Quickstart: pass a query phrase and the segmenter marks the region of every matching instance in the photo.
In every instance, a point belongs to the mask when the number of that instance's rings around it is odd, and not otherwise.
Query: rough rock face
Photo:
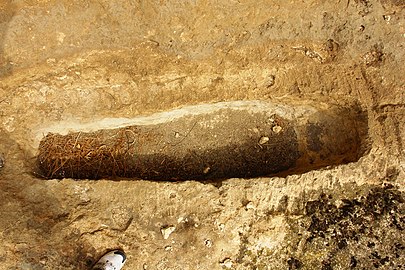
[[[400,269],[405,267],[404,213],[405,141],[405,27],[405,6],[402,1],[386,0],[350,1],[222,1],[80,1],[2,0],[0,4],[0,220],[0,269],[89,269],[96,259],[108,249],[121,247],[129,254],[126,269]],[[356,106],[367,115],[366,151],[358,158],[318,169],[277,176],[245,179],[233,178],[211,183],[193,181],[175,182],[136,180],[47,180],[33,173],[39,144],[49,130],[79,131],[78,125],[89,125],[97,130],[112,118],[131,119],[200,104],[253,100],[278,103],[288,101],[304,104],[333,104],[344,108]]]

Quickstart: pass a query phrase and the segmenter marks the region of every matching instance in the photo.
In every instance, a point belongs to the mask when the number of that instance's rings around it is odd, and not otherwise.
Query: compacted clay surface
[[[404,215],[405,139],[405,3],[399,0],[295,1],[268,0],[258,1],[194,1],[30,0],[22,1],[0,0],[0,269],[90,269],[99,256],[111,248],[123,248],[127,253],[128,259],[124,269],[403,269],[405,265]],[[41,175],[36,169],[41,140],[52,134],[80,134],[85,126],[97,133],[130,119],[159,114],[191,106],[211,106],[223,102],[249,102],[253,100],[278,104],[299,104],[327,112],[328,106],[357,109],[355,114],[340,113],[338,119],[351,119],[366,126],[350,143],[359,148],[355,157],[280,175],[254,177],[241,171],[237,178],[222,177],[213,181],[195,181],[185,175],[181,181],[167,181],[157,176],[150,180],[118,177],[94,180],[66,178],[70,175]],[[246,154],[253,148],[259,151],[284,127],[275,119],[271,122],[248,115],[249,125],[259,120],[270,125],[268,135],[256,134],[265,124],[251,128],[255,143],[243,150]],[[239,138],[232,132],[244,130],[238,120],[221,125],[222,116],[211,131],[220,140],[202,141],[201,147]],[[196,146],[198,139],[193,131],[194,122],[179,130],[170,130],[169,123],[164,134],[182,142],[182,151]],[[318,138],[323,126],[307,130],[311,138]],[[146,140],[145,152],[160,148]],[[315,150],[319,142],[315,139],[307,141]],[[211,166],[201,166],[202,173],[209,173]],[[342,134],[336,133],[336,141],[344,142]],[[340,144],[344,156],[349,147]],[[233,157],[227,148],[221,155]],[[167,175],[160,166],[158,175]],[[293,139],[288,146],[295,150]],[[175,165],[181,168],[180,158]],[[254,151],[248,155],[254,160]]]

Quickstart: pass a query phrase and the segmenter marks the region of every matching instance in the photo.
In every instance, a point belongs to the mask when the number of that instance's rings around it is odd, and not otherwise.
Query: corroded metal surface
[[[105,129],[94,132],[76,132],[63,135],[49,133],[41,142],[39,147],[38,164],[41,174],[47,178],[61,178],[94,179],[121,177],[162,180],[213,180],[237,177],[253,177],[270,175],[288,171],[293,172],[301,172],[325,166],[351,162],[359,158],[363,147],[365,122],[361,115],[352,109],[333,107],[319,111],[312,107],[292,106],[283,106],[281,111],[276,109],[281,107],[271,103],[261,102],[261,110],[228,106],[224,109],[215,111],[182,115],[175,119],[168,118],[158,124],[149,125],[146,120],[144,125],[130,126],[114,129]]]

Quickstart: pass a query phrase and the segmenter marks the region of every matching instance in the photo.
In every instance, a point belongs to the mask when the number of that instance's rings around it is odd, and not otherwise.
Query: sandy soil
[[[267,0],[259,1],[206,1],[28,0],[22,1],[0,0],[0,259],[0,269],[87,269],[107,249],[121,247],[128,253],[127,269],[400,269],[405,266],[404,214],[405,140],[405,4],[402,0],[288,1]],[[282,177],[266,177],[250,179],[229,179],[215,183],[192,181],[172,182],[123,179],[119,181],[103,180],[46,180],[34,174],[32,165],[38,150],[38,141],[50,127],[72,123],[98,123],[107,118],[130,118],[144,116],[192,105],[239,100],[286,101],[294,100],[303,103],[330,103],[342,106],[358,105],[368,117],[367,152],[355,162]]]

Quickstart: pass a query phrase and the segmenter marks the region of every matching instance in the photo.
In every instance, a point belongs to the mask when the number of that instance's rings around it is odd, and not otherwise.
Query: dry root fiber
[[[280,106],[266,103],[265,106],[241,107],[228,106],[208,112],[187,114],[151,124],[134,125],[112,129],[104,129],[93,132],[75,132],[64,135],[49,133],[41,141],[37,158],[39,173],[46,178],[98,179],[119,177],[162,180],[213,180],[236,177],[246,178],[283,173],[303,172],[325,166],[356,161],[363,154],[366,123],[362,114],[352,108],[327,107],[319,110],[311,106]]]

